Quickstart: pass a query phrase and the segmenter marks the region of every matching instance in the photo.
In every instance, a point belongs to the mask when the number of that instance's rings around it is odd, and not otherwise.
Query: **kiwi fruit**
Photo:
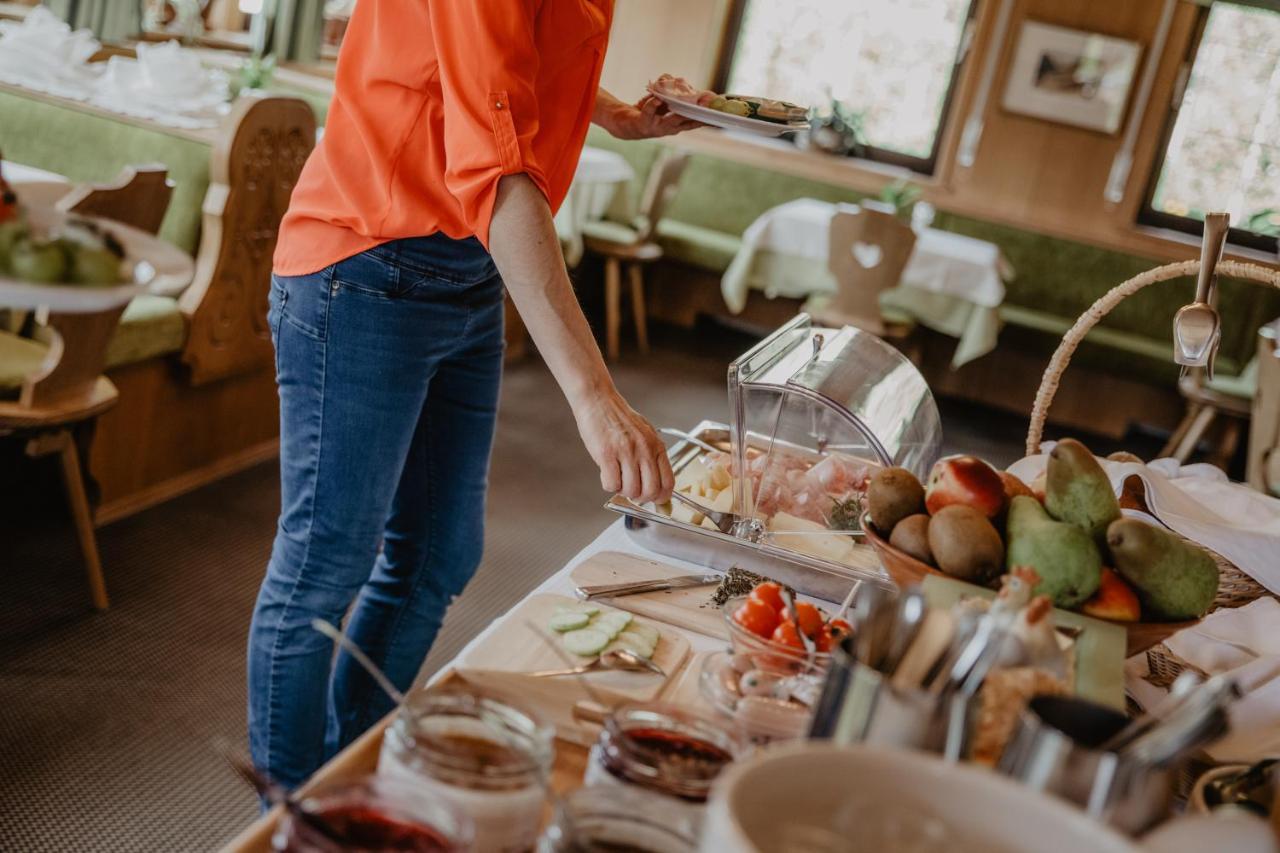
[[[949,505],[933,515],[928,526],[928,543],[938,568],[945,573],[964,580],[979,583],[987,582],[1000,574],[1004,563],[1004,545],[998,532],[987,517],[971,507],[963,505]]]
[[[934,565],[934,558],[929,544],[928,533],[930,518],[926,513],[917,513],[902,519],[893,529],[889,542],[891,546],[926,564]]]
[[[867,507],[875,527],[885,535],[889,535],[900,521],[909,516],[925,512],[925,491],[918,478],[908,470],[900,467],[880,469],[870,480],[867,495]]]

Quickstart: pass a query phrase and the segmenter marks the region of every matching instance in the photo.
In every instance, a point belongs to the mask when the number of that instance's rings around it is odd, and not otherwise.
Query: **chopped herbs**
[[[833,530],[860,530],[860,521],[863,510],[863,496],[855,495],[841,501],[832,498],[833,505],[830,515],[830,525]]]
[[[710,598],[710,604],[717,607],[723,606],[726,602],[733,598],[748,595],[757,585],[770,579],[735,566],[731,566]],[[794,595],[794,591],[784,585],[786,589]]]

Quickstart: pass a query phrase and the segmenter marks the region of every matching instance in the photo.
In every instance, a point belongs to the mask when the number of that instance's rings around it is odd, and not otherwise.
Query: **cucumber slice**
[[[593,626],[608,632],[614,638],[631,624],[633,618],[631,614],[623,611],[611,611],[601,615],[596,618]]]
[[[644,638],[651,644],[656,647],[661,635],[658,629],[651,625],[637,620],[631,623],[625,630],[638,635]]]
[[[610,640],[609,636],[604,632],[595,628],[583,628],[567,632],[563,636],[564,645],[569,652],[582,657],[593,657],[599,654],[608,644]]]
[[[588,625],[591,617],[585,613],[559,612],[550,617],[548,625],[552,630],[561,633],[584,628]]]
[[[591,617],[599,614],[600,609],[597,605],[589,603],[584,603],[580,604],[564,605],[556,608],[556,613],[581,613]]]
[[[646,658],[652,658],[656,648],[656,643],[649,641],[646,637],[629,630],[624,630],[614,639],[614,644],[623,646]]]

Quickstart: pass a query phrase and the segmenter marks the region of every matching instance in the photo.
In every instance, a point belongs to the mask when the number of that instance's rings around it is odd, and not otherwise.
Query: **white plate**
[[[778,123],[752,118],[739,116],[691,103],[650,89],[651,94],[663,101],[671,111],[686,118],[725,129],[740,130],[767,137],[777,137],[790,132],[809,129],[809,122]]]
[[[180,249],[150,234],[119,222],[76,214],[75,218],[94,222],[120,242],[125,252],[125,263],[131,272],[131,280],[113,286],[94,286],[69,283],[41,284],[0,274],[0,307],[33,308],[44,306],[64,312],[93,312],[110,309],[146,292],[176,294],[189,284],[194,275],[194,260]],[[23,185],[15,182],[14,187],[22,199],[33,226],[42,231],[66,220],[66,215],[52,206],[23,195]]]

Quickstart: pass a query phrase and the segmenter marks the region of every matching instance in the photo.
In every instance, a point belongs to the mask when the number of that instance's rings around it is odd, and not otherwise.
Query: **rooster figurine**
[[[0,153],[0,224],[16,219],[18,215],[18,201],[16,193],[5,179],[3,173],[3,155]]]

